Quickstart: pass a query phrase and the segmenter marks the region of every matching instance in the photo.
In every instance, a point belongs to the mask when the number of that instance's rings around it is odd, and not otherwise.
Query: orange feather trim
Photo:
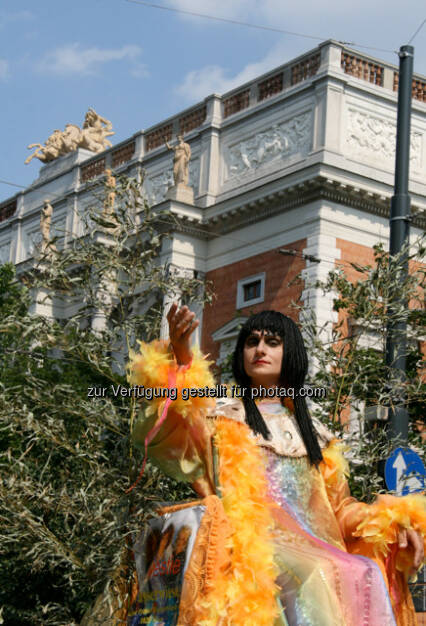
[[[398,534],[401,529],[411,528],[420,533],[426,546],[426,496],[417,494],[400,497],[389,495],[379,495],[376,501],[365,510],[365,519],[357,526],[354,536],[362,538],[365,542],[374,544],[374,550],[376,555],[386,556],[389,551],[389,545],[398,543]]]
[[[231,554],[231,566],[228,572],[221,572],[214,582],[214,586],[204,597],[200,603],[197,623],[201,626],[215,626],[224,619],[224,623],[234,626],[271,626],[278,614],[276,595],[279,588],[274,582],[279,572],[274,562],[273,523],[270,507],[275,505],[267,496],[267,482],[263,471],[264,463],[260,449],[249,435],[249,430],[247,426],[222,417],[217,423],[216,445],[218,446],[220,462],[219,477],[222,493],[223,506],[232,527],[232,534],[228,544]]]
[[[204,397],[189,397],[186,401],[182,397],[182,389],[188,389],[210,387],[214,387],[215,383],[209,368],[211,363],[205,359],[196,345],[193,349],[193,357],[190,367],[179,369],[173,354],[168,348],[168,342],[161,340],[156,340],[149,343],[139,342],[139,352],[130,351],[129,355],[130,359],[128,366],[128,379],[130,384],[139,385],[148,388],[169,388],[169,373],[174,372],[176,379],[172,386],[177,388],[177,398],[171,405],[174,411],[183,417],[186,417],[195,411],[205,408],[214,404],[214,398]],[[147,415],[161,412],[161,407],[164,403],[164,398],[153,398],[146,410]]]
[[[398,534],[401,529],[411,528],[420,533],[423,537],[426,553],[426,496],[417,494],[400,497],[387,495],[379,495],[373,504],[365,506],[363,521],[358,525],[353,535],[360,538],[366,543],[370,544],[374,555],[378,559],[386,557],[390,550],[390,545],[398,543]],[[342,453],[347,446],[335,438],[322,452],[323,458],[320,468],[326,484],[327,490],[332,489],[349,475],[349,466]],[[412,559],[408,556],[406,551],[398,551],[397,567],[402,571],[411,567]],[[404,564],[406,560],[406,568]]]
[[[343,453],[348,447],[338,439],[333,439],[327,447],[322,450],[323,461],[321,462],[319,467],[325,481],[327,489],[333,487],[346,478],[349,474],[349,465],[346,459],[344,458]]]

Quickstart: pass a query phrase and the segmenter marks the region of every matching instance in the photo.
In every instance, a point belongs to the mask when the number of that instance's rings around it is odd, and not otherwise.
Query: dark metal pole
[[[391,200],[390,223],[390,256],[389,263],[394,272],[395,279],[405,283],[408,273],[408,259],[405,253],[401,259],[400,253],[403,246],[409,242],[410,198],[408,192],[409,170],[410,135],[411,102],[414,47],[407,45],[400,48],[397,124],[395,173],[395,184],[394,195]],[[388,323],[386,353],[386,364],[389,368],[389,379],[392,400],[389,411],[388,435],[391,440],[398,436],[406,443],[408,435],[408,414],[405,404],[405,395],[403,389],[406,373],[407,326],[406,320],[398,321],[391,318]],[[407,308],[408,304],[402,294],[394,293],[389,306],[390,315],[395,314],[398,309]],[[398,259],[394,258],[399,255]]]

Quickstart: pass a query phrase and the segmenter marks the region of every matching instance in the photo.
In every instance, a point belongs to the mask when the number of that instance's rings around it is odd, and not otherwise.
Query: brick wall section
[[[212,305],[205,307],[203,315],[202,348],[203,352],[209,353],[212,359],[217,359],[219,354],[219,345],[211,340],[211,334],[239,315],[249,315],[265,309],[275,309],[297,320],[297,312],[291,306],[291,302],[299,299],[303,289],[303,283],[299,281],[290,287],[288,285],[305,266],[305,260],[299,256],[284,256],[277,251],[281,248],[292,249],[302,252],[306,245],[306,239],[301,240],[225,266],[207,273],[206,280],[213,282],[213,289],[216,295]],[[265,271],[265,299],[262,303],[237,310],[236,305],[238,280],[260,273]]]
[[[341,261],[345,263],[354,262],[358,263],[362,265],[369,264],[373,264],[374,260],[374,252],[372,248],[337,238],[336,241],[336,247],[341,250]],[[345,271],[348,277],[352,280],[359,278],[359,273],[351,267],[345,266]],[[339,264],[339,260],[337,260],[335,264]]]
[[[341,259],[336,260],[336,266],[342,265],[342,267],[348,279],[354,282],[361,278],[361,274],[351,267],[348,263],[354,262],[361,265],[374,264],[374,252],[372,248],[347,241],[342,239],[336,238],[336,248],[340,249],[341,253]],[[346,316],[345,312],[341,310],[339,313],[339,322],[341,322]],[[348,327],[345,325],[346,331]]]
[[[361,274],[347,264],[353,261],[361,265],[374,264],[374,252],[372,248],[347,241],[342,239],[336,238],[336,248],[340,249],[341,253],[341,259],[336,260],[336,266],[341,265],[348,279],[354,282],[360,278]],[[341,419],[344,424],[348,424],[350,417],[350,409],[348,405],[341,411]],[[345,323],[342,329],[346,334],[348,332],[347,315],[342,309],[338,316],[339,323],[344,320]]]

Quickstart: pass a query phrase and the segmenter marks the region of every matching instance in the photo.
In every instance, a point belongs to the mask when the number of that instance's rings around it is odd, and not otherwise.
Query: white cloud
[[[0,60],[0,80],[4,80],[8,77],[9,73],[9,64],[7,60],[1,59]]]
[[[175,88],[175,92],[185,100],[190,102],[200,100],[212,93],[217,93],[222,94],[284,63],[288,60],[288,44],[284,42],[280,42],[272,48],[264,58],[257,62],[249,63],[241,70],[233,76],[228,76],[225,69],[217,65],[209,65],[197,70],[193,70],[187,73],[180,85]]]
[[[45,73],[51,73],[59,75],[68,75],[72,74],[89,75],[96,73],[101,65],[113,61],[131,61],[131,71],[135,71],[141,76],[141,69],[145,67],[140,63],[139,58],[143,50],[138,45],[125,45],[120,48],[112,49],[92,47],[84,48],[78,43],[72,43],[57,48],[49,52],[41,59],[37,65],[38,70]]]

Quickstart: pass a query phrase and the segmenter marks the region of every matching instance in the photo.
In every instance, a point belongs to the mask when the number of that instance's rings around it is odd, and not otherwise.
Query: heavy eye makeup
[[[278,335],[266,334],[252,334],[246,339],[245,344],[248,347],[253,347],[258,345],[263,336],[265,343],[273,347],[278,346],[282,344],[282,339]]]

